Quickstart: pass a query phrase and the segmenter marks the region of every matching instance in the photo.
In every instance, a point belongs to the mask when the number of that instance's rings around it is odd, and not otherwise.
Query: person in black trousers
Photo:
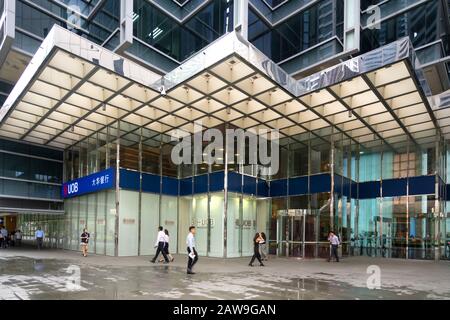
[[[330,255],[328,261],[329,263],[334,255],[336,262],[339,262],[338,249],[340,243],[339,239],[333,231],[331,231],[330,230],[328,239],[330,243]]]
[[[164,249],[166,236],[162,226],[159,226],[158,231],[157,240],[156,238],[155,248],[157,248],[154,258],[150,261],[153,263],[155,263],[157,258],[160,253],[162,253],[163,257],[164,257],[165,263],[169,263],[169,260],[166,254]]]
[[[263,239],[260,233],[256,233],[254,239],[253,238],[254,249],[254,253],[249,264],[249,266],[252,266],[253,268],[253,263],[256,258],[259,261],[260,265],[260,266],[264,266],[261,259],[259,244]]]
[[[194,274],[193,269],[194,265],[196,264],[198,260],[198,256],[197,252],[195,248],[195,236],[196,230],[195,226],[190,226],[189,231],[189,233],[186,239],[186,242],[188,255],[187,274]]]

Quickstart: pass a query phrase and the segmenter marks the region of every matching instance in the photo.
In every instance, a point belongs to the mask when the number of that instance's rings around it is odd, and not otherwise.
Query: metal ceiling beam
[[[387,146],[395,152],[395,148],[392,147],[374,128],[357,113],[339,96],[332,90],[328,87],[325,89],[339,102],[349,111],[362,123],[375,135]],[[358,146],[362,144],[357,141]]]
[[[387,103],[382,95],[375,86],[370,80],[366,74],[362,74],[361,77],[380,101],[385,108],[390,114],[408,137],[416,146],[420,148],[420,146],[412,135],[407,129],[400,119],[394,111]]]
[[[102,105],[107,103],[114,98],[130,87],[135,83],[131,81],[129,81],[126,85],[106,99],[102,102],[101,102],[95,107],[86,113],[86,114],[79,118],[70,125],[68,126],[57,134],[45,142],[44,145],[46,145],[54,140],[58,137],[63,133],[67,131],[70,127],[73,127],[80,122],[84,120],[88,116],[100,108]],[[94,130],[93,134],[101,130],[96,129],[98,130]]]
[[[405,64],[411,76],[411,78],[415,84],[427,110],[437,132],[442,136],[442,131],[436,118],[434,112],[431,107],[428,100],[423,91],[420,83],[418,82],[416,76],[415,78],[415,73],[413,69],[409,60],[405,60]]]
[[[65,102],[65,100],[78,90],[85,82],[101,68],[97,66],[95,66],[92,70],[87,73],[83,79],[82,79],[70,90],[52,107],[29,129],[22,135],[20,139],[22,140],[31,132],[42,123],[43,119],[44,120],[54,111],[61,105]]]

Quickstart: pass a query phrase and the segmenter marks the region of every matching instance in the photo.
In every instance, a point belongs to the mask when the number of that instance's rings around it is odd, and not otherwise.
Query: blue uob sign
[[[69,198],[79,196],[85,194],[96,192],[102,190],[110,189],[114,188],[115,184],[115,172],[114,168],[110,168],[105,170],[77,179],[64,183],[62,186],[61,194],[63,198]]]

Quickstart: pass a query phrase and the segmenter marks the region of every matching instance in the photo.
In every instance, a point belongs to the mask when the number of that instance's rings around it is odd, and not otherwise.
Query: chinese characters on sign
[[[112,168],[110,168],[96,173],[70,181],[63,184],[61,192],[63,198],[68,198],[99,191],[114,188],[115,182],[115,170]]]
[[[108,173],[99,177],[92,179],[92,186],[97,186],[101,185],[108,184],[110,179],[110,175]]]

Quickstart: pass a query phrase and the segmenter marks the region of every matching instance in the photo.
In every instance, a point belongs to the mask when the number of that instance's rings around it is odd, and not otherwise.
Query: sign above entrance
[[[115,170],[112,168],[110,168],[105,170],[77,179],[64,183],[62,186],[61,194],[63,198],[69,198],[78,196],[103,190],[114,188],[115,184]]]

